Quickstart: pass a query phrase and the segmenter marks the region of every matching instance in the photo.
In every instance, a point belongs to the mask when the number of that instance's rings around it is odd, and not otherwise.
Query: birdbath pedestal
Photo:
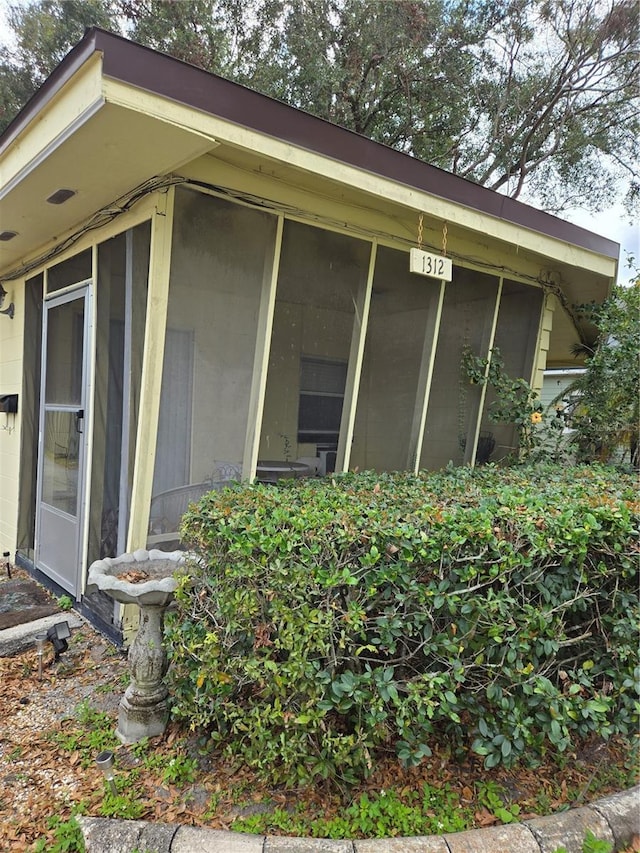
[[[129,649],[128,658],[131,681],[120,703],[116,735],[125,744],[137,742],[143,738],[161,735],[165,730],[169,715],[167,699],[168,691],[163,679],[168,667],[167,657],[163,641],[164,614],[173,597],[177,584],[174,573],[184,562],[185,555],[182,551],[167,552],[141,549],[132,553],[96,561],[90,567],[88,581],[122,604],[137,604],[140,610],[140,620],[137,633]]]

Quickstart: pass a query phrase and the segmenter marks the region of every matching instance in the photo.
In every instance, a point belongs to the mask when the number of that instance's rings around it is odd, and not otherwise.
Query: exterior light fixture
[[[44,648],[47,641],[47,633],[41,633],[36,635],[35,639],[38,662],[38,680],[41,681],[42,679],[43,662]]]
[[[10,230],[7,230],[0,232],[0,242],[7,242],[11,240],[17,236],[18,232]]]
[[[14,316],[14,304],[12,301],[6,309],[2,309],[1,306],[3,305],[6,294],[7,296],[7,291],[3,287],[0,283],[0,314],[8,315],[11,320]]]
[[[114,767],[114,753],[110,751],[105,750],[96,757],[96,763],[104,776],[110,791],[113,795],[117,794],[117,790],[115,782]]]
[[[60,188],[47,198],[46,201],[51,204],[60,205],[66,202],[76,194],[76,191],[68,188]]]
[[[54,650],[54,660],[58,661],[62,653],[68,650],[68,645],[67,640],[70,636],[70,629],[67,622],[62,622],[54,624],[47,632],[46,639],[52,643]]]

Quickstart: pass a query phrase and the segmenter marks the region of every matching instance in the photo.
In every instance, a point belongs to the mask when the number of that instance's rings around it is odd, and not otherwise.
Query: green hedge
[[[240,486],[206,496],[185,517],[182,532],[200,559],[181,582],[177,595],[178,608],[167,627],[175,717],[210,732],[216,742],[274,781],[296,784],[318,777],[355,781],[370,772],[378,749],[394,750],[403,764],[417,764],[437,742],[482,755],[487,767],[566,747],[593,732],[605,736],[636,731],[639,705],[637,536],[639,508],[633,479],[603,468],[485,468],[419,475],[359,473],[271,486]]]

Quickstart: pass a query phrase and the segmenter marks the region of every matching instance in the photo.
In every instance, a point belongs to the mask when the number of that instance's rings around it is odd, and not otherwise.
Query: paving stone
[[[170,849],[171,853],[263,853],[264,843],[264,836],[253,835],[222,831],[202,829],[185,826],[181,826],[173,838]]]
[[[604,818],[595,810],[590,807],[586,807],[525,821],[525,825],[529,827],[535,836],[539,844],[541,853],[555,853],[558,847],[562,846],[566,848],[567,853],[582,853],[582,846],[587,831],[591,830],[597,838],[613,844],[614,838],[612,831]]]
[[[138,843],[138,848],[145,853],[167,853],[171,850],[171,846],[173,839],[179,828],[179,824],[157,823],[145,822]]]
[[[540,853],[540,847],[531,831],[524,824],[512,824],[499,826],[470,830],[444,836],[450,853],[516,853]]]
[[[267,836],[264,847],[264,853],[353,853],[354,849],[353,841],[341,840],[269,836]]]
[[[449,848],[442,836],[416,836],[412,837],[405,837],[359,840],[354,841],[354,853],[449,853]]]
[[[84,837],[86,853],[127,853],[139,847],[139,841],[146,822],[140,821],[118,821],[105,818],[95,818],[79,816],[77,819]],[[169,853],[169,845],[159,850],[156,853]]]
[[[634,835],[640,836],[640,785],[626,791],[604,797],[590,804],[590,806],[604,817],[612,830],[615,839],[616,849],[629,844]]]

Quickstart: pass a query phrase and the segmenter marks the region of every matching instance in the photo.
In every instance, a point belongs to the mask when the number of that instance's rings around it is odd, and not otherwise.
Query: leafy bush
[[[640,347],[640,272],[637,268],[635,282],[629,287],[616,287],[610,298],[600,305],[593,303],[579,307],[580,312],[599,329],[599,338],[594,349],[587,349],[586,372],[573,383],[570,389],[576,401],[569,421],[575,430],[574,439],[580,460],[589,461],[595,459],[607,461],[620,456],[636,468],[640,463],[640,396],[638,392],[638,355]]]
[[[488,407],[488,418],[495,423],[512,423],[516,429],[518,446],[517,459],[524,461],[529,460],[539,443],[539,434],[535,427],[542,421],[543,408],[538,398],[538,393],[532,389],[525,379],[520,377],[510,377],[507,373],[500,349],[495,346],[490,353],[490,358],[483,358],[473,353],[470,348],[464,347],[462,355],[462,369],[472,384],[492,387],[496,398]]]
[[[182,579],[177,594],[178,608],[167,627],[175,717],[210,731],[212,739],[271,779],[293,785],[316,777],[354,781],[369,773],[376,749],[394,749],[403,764],[418,764],[437,739],[458,750],[472,748],[490,767],[552,749],[562,751],[578,738],[635,731],[639,704],[637,553],[638,509],[633,480],[602,468],[523,468],[504,470],[488,466],[422,475],[361,473],[273,486],[239,486],[206,496],[185,517],[183,534],[201,558]]]

